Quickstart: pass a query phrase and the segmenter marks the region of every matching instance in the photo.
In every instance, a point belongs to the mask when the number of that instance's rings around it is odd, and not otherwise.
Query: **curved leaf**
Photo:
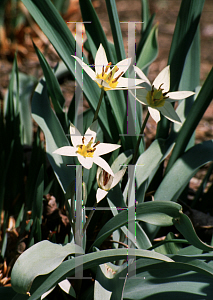
[[[173,225],[173,218],[178,218],[180,214],[181,207],[179,204],[171,202],[155,202],[146,202],[139,204],[135,207],[129,207],[128,210],[123,211],[118,214],[111,219],[103,226],[91,248],[94,246],[99,247],[104,240],[114,231],[119,228],[125,225],[132,220],[128,220],[128,212],[129,210],[131,215],[133,215],[131,211],[134,210],[136,211],[136,221],[143,221],[152,224],[162,226],[169,226]],[[157,205],[161,203],[163,205]],[[167,205],[168,203],[173,205]]]
[[[85,254],[82,248],[74,244],[67,244],[64,246],[52,243],[46,240],[45,240],[36,244],[25,251],[17,260],[12,270],[11,279],[12,286],[15,291],[19,293],[26,294],[30,290],[32,283],[37,276],[47,274],[51,272],[59,266],[67,255],[76,253],[81,254]]]
[[[167,166],[166,172],[168,172],[171,168],[176,160],[183,154],[188,143],[193,133],[209,105],[212,100],[213,94],[213,87],[212,83],[213,79],[213,68],[212,68],[199,93],[195,101],[190,110],[186,119],[179,132],[179,134],[173,151]]]
[[[172,264],[160,263],[155,263],[150,271],[144,270],[141,273],[139,267],[137,275],[140,279],[136,280],[127,279],[124,291],[124,299],[133,300],[149,299],[152,300],[164,299],[183,300],[195,300],[206,299],[210,300],[212,296],[212,290],[213,278],[206,276],[208,272],[202,272],[205,268],[209,269],[208,264],[198,264],[196,268],[191,265],[190,259],[184,262],[177,258],[176,262]],[[193,269],[200,273],[190,272],[186,272],[187,269],[189,271]],[[209,275],[212,274],[212,267]],[[145,263],[141,261],[141,265]],[[142,280],[143,284],[140,284]]]
[[[137,258],[147,258],[157,260],[155,259],[169,262],[173,262],[173,260],[165,256],[160,254],[153,251],[144,250],[138,249],[127,249],[119,249],[113,250],[109,249],[111,250],[106,250],[100,251],[93,253],[86,254],[80,257],[63,262],[59,267],[50,274],[43,276],[38,277],[35,281],[35,285],[32,288],[32,294],[30,300],[34,300],[38,299],[41,295],[59,282],[70,276],[74,276],[75,272],[75,268],[82,265],[82,257],[83,259],[83,270],[88,269],[101,264],[108,262],[127,258],[127,255],[135,256]]]
[[[113,37],[117,58],[118,61],[122,60],[126,58],[125,51],[123,43],[123,39],[119,21],[118,13],[117,11],[116,4],[115,0],[107,0],[106,3],[107,10],[108,12],[109,22],[110,24]]]
[[[178,159],[170,170],[166,175],[155,193],[154,198],[156,200],[177,201],[179,196],[189,181],[199,168],[203,165],[213,160],[213,140],[209,140],[211,141],[206,141],[191,148],[186,152]]]
[[[191,221],[188,217],[188,216],[182,213],[180,213],[180,217],[175,220],[174,219],[174,224],[178,231],[182,233],[185,238],[195,247],[196,247],[204,251],[213,251],[213,247],[206,244],[201,241],[197,235],[195,231]]]
[[[149,34],[144,44],[141,52],[139,58],[138,56],[137,65],[140,69],[144,69],[150,65],[156,58],[158,54],[157,33],[158,35],[158,24],[156,24],[152,29]]]
[[[75,167],[67,167],[66,164],[74,163],[73,157],[67,157],[59,155],[53,153],[56,149],[61,147],[70,145],[66,137],[59,121],[50,106],[50,102],[48,97],[46,83],[42,79],[37,87],[33,96],[32,103],[32,115],[34,119],[43,131],[45,136],[46,142],[46,153],[58,180],[64,192],[65,192],[69,185],[75,178]]]

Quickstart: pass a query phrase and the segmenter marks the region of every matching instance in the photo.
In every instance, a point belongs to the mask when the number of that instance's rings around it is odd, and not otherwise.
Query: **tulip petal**
[[[158,75],[154,81],[153,84],[156,89],[159,89],[160,85],[161,87],[164,91],[162,92],[168,92],[170,88],[170,66],[168,66],[164,68]]]
[[[97,145],[96,150],[94,154],[94,156],[98,156],[106,154],[115,150],[119,148],[120,146],[121,148],[121,145],[106,143],[101,143]]]
[[[96,137],[97,133],[96,134],[97,130],[98,121],[96,119],[96,121],[92,123],[90,127],[89,127],[85,133],[84,138],[85,136],[85,142],[83,143],[87,144],[91,139],[92,138],[93,138],[93,142],[95,142]]]
[[[59,154],[65,156],[76,156],[76,150],[78,150],[74,147],[70,146],[65,146],[60,148],[59,148],[52,153],[57,154]]]
[[[120,74],[121,72],[125,73],[129,67],[131,63],[132,58],[131,60],[131,58],[126,58],[128,59],[125,59],[117,63],[116,66],[119,68],[118,73]]]
[[[106,53],[101,43],[96,54],[95,61],[95,68],[96,74],[100,74],[102,73],[102,69],[104,65],[104,69],[108,64],[108,62],[107,58]]]
[[[154,119],[157,124],[160,120],[160,114],[158,110],[150,107],[148,107],[148,109],[152,118]]]
[[[75,56],[71,55],[73,57],[74,57],[84,70],[92,79],[93,80],[95,80],[96,76],[96,74],[91,68],[91,67],[86,64],[79,58]]]
[[[87,169],[90,169],[92,166],[94,161],[92,157],[85,157],[81,155],[77,154],[77,157],[81,165]]]
[[[99,178],[102,170],[101,167],[99,167],[97,168],[96,179],[99,185]]]
[[[83,137],[76,127],[71,123],[70,124],[70,134],[72,143],[74,147],[78,147],[78,145],[82,144],[82,139]]]
[[[150,86],[150,91],[151,89],[151,84],[149,80],[146,76],[142,71],[142,70],[137,67],[138,66],[133,66],[136,73],[143,81],[145,83]]]
[[[116,87],[116,88],[119,87],[134,87],[139,84],[143,83],[143,80],[139,79],[129,78],[125,78],[121,77],[118,79],[118,83]]]
[[[99,188],[98,189],[96,193],[96,195],[97,203],[99,203],[108,193],[108,191],[103,190]]]
[[[107,162],[102,158],[98,156],[94,156],[93,158],[93,162],[95,163],[111,175],[114,176],[114,174]]]
[[[177,100],[181,100],[189,97],[195,94],[194,92],[188,91],[178,91],[174,92],[171,92],[167,93],[166,97],[167,96],[169,97],[166,101],[174,102],[172,101]]]
[[[130,90],[130,92],[136,99],[136,100],[145,105],[148,105],[146,98],[148,91],[145,89],[138,89],[136,92],[136,98],[135,96]]]
[[[118,184],[119,181],[121,180],[125,173],[127,168],[124,168],[122,169],[116,173],[115,173],[112,184],[111,185],[110,189],[111,189]]]
[[[180,119],[176,112],[175,111],[171,103],[169,102],[165,102],[164,106],[158,108],[161,113],[168,119],[173,122],[178,124],[182,124]]]

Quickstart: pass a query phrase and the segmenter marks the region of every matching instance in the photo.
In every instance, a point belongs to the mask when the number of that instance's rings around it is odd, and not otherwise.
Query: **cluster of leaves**
[[[4,232],[8,218],[12,214],[17,215],[16,227],[24,233],[28,232],[28,248],[19,258],[12,269],[12,287],[0,292],[6,300],[9,294],[15,300],[48,298],[48,294],[58,284],[64,292],[79,299],[145,299],[154,298],[194,299],[211,295],[211,286],[213,273],[212,256],[213,247],[202,242],[195,232],[190,220],[182,211],[181,205],[177,203],[179,198],[184,199],[184,192],[190,180],[200,167],[213,160],[213,144],[211,140],[194,146],[193,133],[213,97],[213,71],[211,71],[199,92],[196,96],[179,104],[177,112],[183,124],[171,124],[165,117],[159,122],[155,140],[146,151],[142,142],[139,148],[139,155],[135,168],[136,190],[130,188],[135,186],[131,176],[125,177],[120,185],[116,185],[101,202],[103,211],[94,214],[80,244],[75,241],[81,237],[81,233],[75,234],[75,219],[72,212],[75,195],[75,169],[66,165],[77,163],[73,158],[53,154],[58,148],[70,145],[67,135],[70,121],[76,126],[75,101],[71,102],[68,110],[64,111],[65,101],[57,79],[61,67],[53,71],[38,48],[34,46],[44,74],[33,92],[32,103],[32,116],[45,135],[45,151],[40,142],[39,131],[35,138],[28,172],[26,189],[22,188],[26,162],[23,153],[25,144],[32,144],[29,96],[34,86],[34,81],[27,82],[28,92],[22,96],[21,89],[22,76],[18,72],[15,60],[1,125],[2,140],[9,141],[1,145],[1,166],[5,171],[1,175],[1,211],[4,211]],[[197,92],[199,84],[199,21],[204,1],[184,0],[181,5],[172,41],[168,63],[171,69],[170,92],[178,90],[189,90]],[[127,128],[125,116],[127,116],[126,94],[122,91],[107,91],[98,114],[99,130],[97,134],[100,141],[122,145],[107,160],[114,173],[119,171],[121,165],[129,165],[138,139],[138,135],[126,136]],[[54,5],[48,0],[21,0],[51,42],[68,70],[72,73],[79,85],[83,85],[81,73],[75,72],[75,60],[70,56],[75,54],[75,40]],[[106,1],[114,44],[107,40],[91,1],[79,0],[83,21],[92,23],[85,23],[87,39],[85,46],[91,53],[94,61],[100,42],[106,51],[108,60],[114,64],[126,57],[117,13],[115,0]],[[66,205],[67,215],[71,225],[70,230],[63,242],[64,246],[48,241],[42,241],[41,230],[43,195],[51,191],[60,201],[59,206]],[[153,26],[154,16],[149,17],[148,2],[143,0],[142,19],[144,23],[140,42],[137,48],[136,65],[146,73],[157,54],[157,26]],[[100,94],[100,88],[84,73],[83,92],[91,108],[83,113],[83,132],[91,125]],[[83,196],[84,204],[88,209],[94,204],[97,187],[96,178],[96,165],[89,169],[84,169],[83,180]],[[140,132],[142,113],[142,106],[137,101],[135,117],[134,112],[135,101],[128,108],[128,117],[134,120],[136,133]],[[154,241],[162,227],[174,226],[184,239],[178,239],[170,232],[162,243],[155,244]],[[87,288],[81,289],[81,279],[76,279],[70,282],[66,277],[74,277],[78,268],[83,268],[85,277],[88,275],[96,279]],[[1,253],[4,258],[8,234],[4,234]],[[209,171],[193,202],[194,206],[211,171]],[[14,171],[19,181],[14,179],[13,188],[8,188],[8,181],[14,177]],[[135,192],[137,203],[129,203],[130,195]],[[147,201],[146,195],[153,190],[154,201]],[[165,171],[163,173],[164,159],[171,154]],[[27,210],[33,212],[26,227]],[[46,167],[45,152],[51,167],[51,171]],[[135,235],[131,235],[130,224],[134,223]],[[108,236],[112,236],[109,247],[106,241]],[[11,201],[20,195],[15,206]],[[98,223],[98,233],[94,238],[94,232]],[[135,264],[130,264],[131,259],[136,259]],[[53,176],[53,169],[59,185]],[[135,272],[131,278],[130,269]],[[86,223],[85,213],[82,222]],[[83,57],[84,62],[88,63],[87,58]],[[27,199],[23,204],[21,197]]]

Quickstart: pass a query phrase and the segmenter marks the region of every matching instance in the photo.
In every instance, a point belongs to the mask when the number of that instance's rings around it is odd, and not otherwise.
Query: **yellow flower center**
[[[147,93],[146,98],[148,105],[153,108],[160,107],[164,106],[165,102],[165,99],[168,98],[166,95],[168,92],[162,93],[163,89],[160,87],[164,84],[161,84],[159,88],[160,89],[154,89],[154,86],[152,86],[152,90]]]
[[[104,66],[103,66],[101,74],[97,74],[96,78],[98,79],[102,79],[105,82],[110,86],[110,88],[104,87],[103,86],[102,84],[97,83],[100,88],[104,88],[105,92],[106,91],[116,87],[118,83],[118,79],[123,75],[123,72],[121,72],[115,79],[114,77],[115,73],[120,69],[116,66],[107,74],[108,71],[111,65],[111,61],[104,69]]]
[[[94,153],[94,152],[96,149],[95,147],[100,143],[99,141],[92,146],[93,142],[93,138],[92,137],[86,146],[84,143],[84,139],[85,139],[83,136],[82,140],[82,144],[78,146],[78,148],[77,153],[85,157],[93,157]]]

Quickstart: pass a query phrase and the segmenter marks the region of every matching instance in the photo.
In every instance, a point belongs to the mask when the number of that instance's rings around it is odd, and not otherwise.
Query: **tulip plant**
[[[1,164],[10,175],[16,152],[20,159],[24,144],[31,144],[33,149],[26,187],[26,201],[21,204],[15,227],[23,236],[27,236],[27,248],[16,260],[11,273],[11,287],[6,288],[7,297],[0,288],[1,299],[25,300],[48,299],[108,300],[135,299],[211,299],[213,276],[212,241],[202,241],[198,236],[188,216],[184,213],[185,207],[195,208],[212,170],[208,171],[195,199],[190,203],[187,197],[190,180],[200,168],[213,160],[213,141],[209,140],[199,144],[194,143],[194,132],[213,97],[213,71],[211,71],[201,87],[199,76],[199,22],[205,0],[182,0],[174,32],[167,64],[151,84],[149,80],[149,68],[158,54],[158,27],[153,24],[154,16],[150,16],[147,0],[142,0],[142,19],[141,40],[136,46],[136,57],[126,57],[115,0],[105,0],[114,43],[108,42],[91,0],[78,0],[86,32],[86,40],[83,45],[93,59],[90,64],[53,3],[49,0],[21,0],[57,52],[61,61],[53,70],[39,49],[34,45],[44,75],[32,89],[32,117],[39,127],[33,143],[23,134],[12,134],[9,125],[15,130],[23,127],[29,114],[23,117],[23,101],[16,83],[22,80],[15,60],[5,107],[5,132],[10,132],[11,145],[1,146],[7,160],[2,159]],[[69,231],[63,236],[50,232],[47,238],[43,238],[45,195],[49,193],[56,197],[57,209],[65,210]],[[76,114],[79,103],[76,91],[68,110],[57,78],[66,76],[68,70],[81,89],[80,96],[85,97],[90,107],[80,115]],[[148,147],[144,136],[150,115],[157,124],[156,137]],[[0,208],[10,215],[10,205],[6,203]],[[45,144],[40,143],[39,130],[44,132]],[[8,192],[12,195],[19,189],[18,185]],[[1,183],[8,182],[1,174]],[[16,163],[20,170],[24,165]],[[178,100],[178,107],[173,105]],[[5,197],[2,191],[1,200]],[[2,258],[5,252],[3,245]],[[19,117],[12,117],[12,113]]]

